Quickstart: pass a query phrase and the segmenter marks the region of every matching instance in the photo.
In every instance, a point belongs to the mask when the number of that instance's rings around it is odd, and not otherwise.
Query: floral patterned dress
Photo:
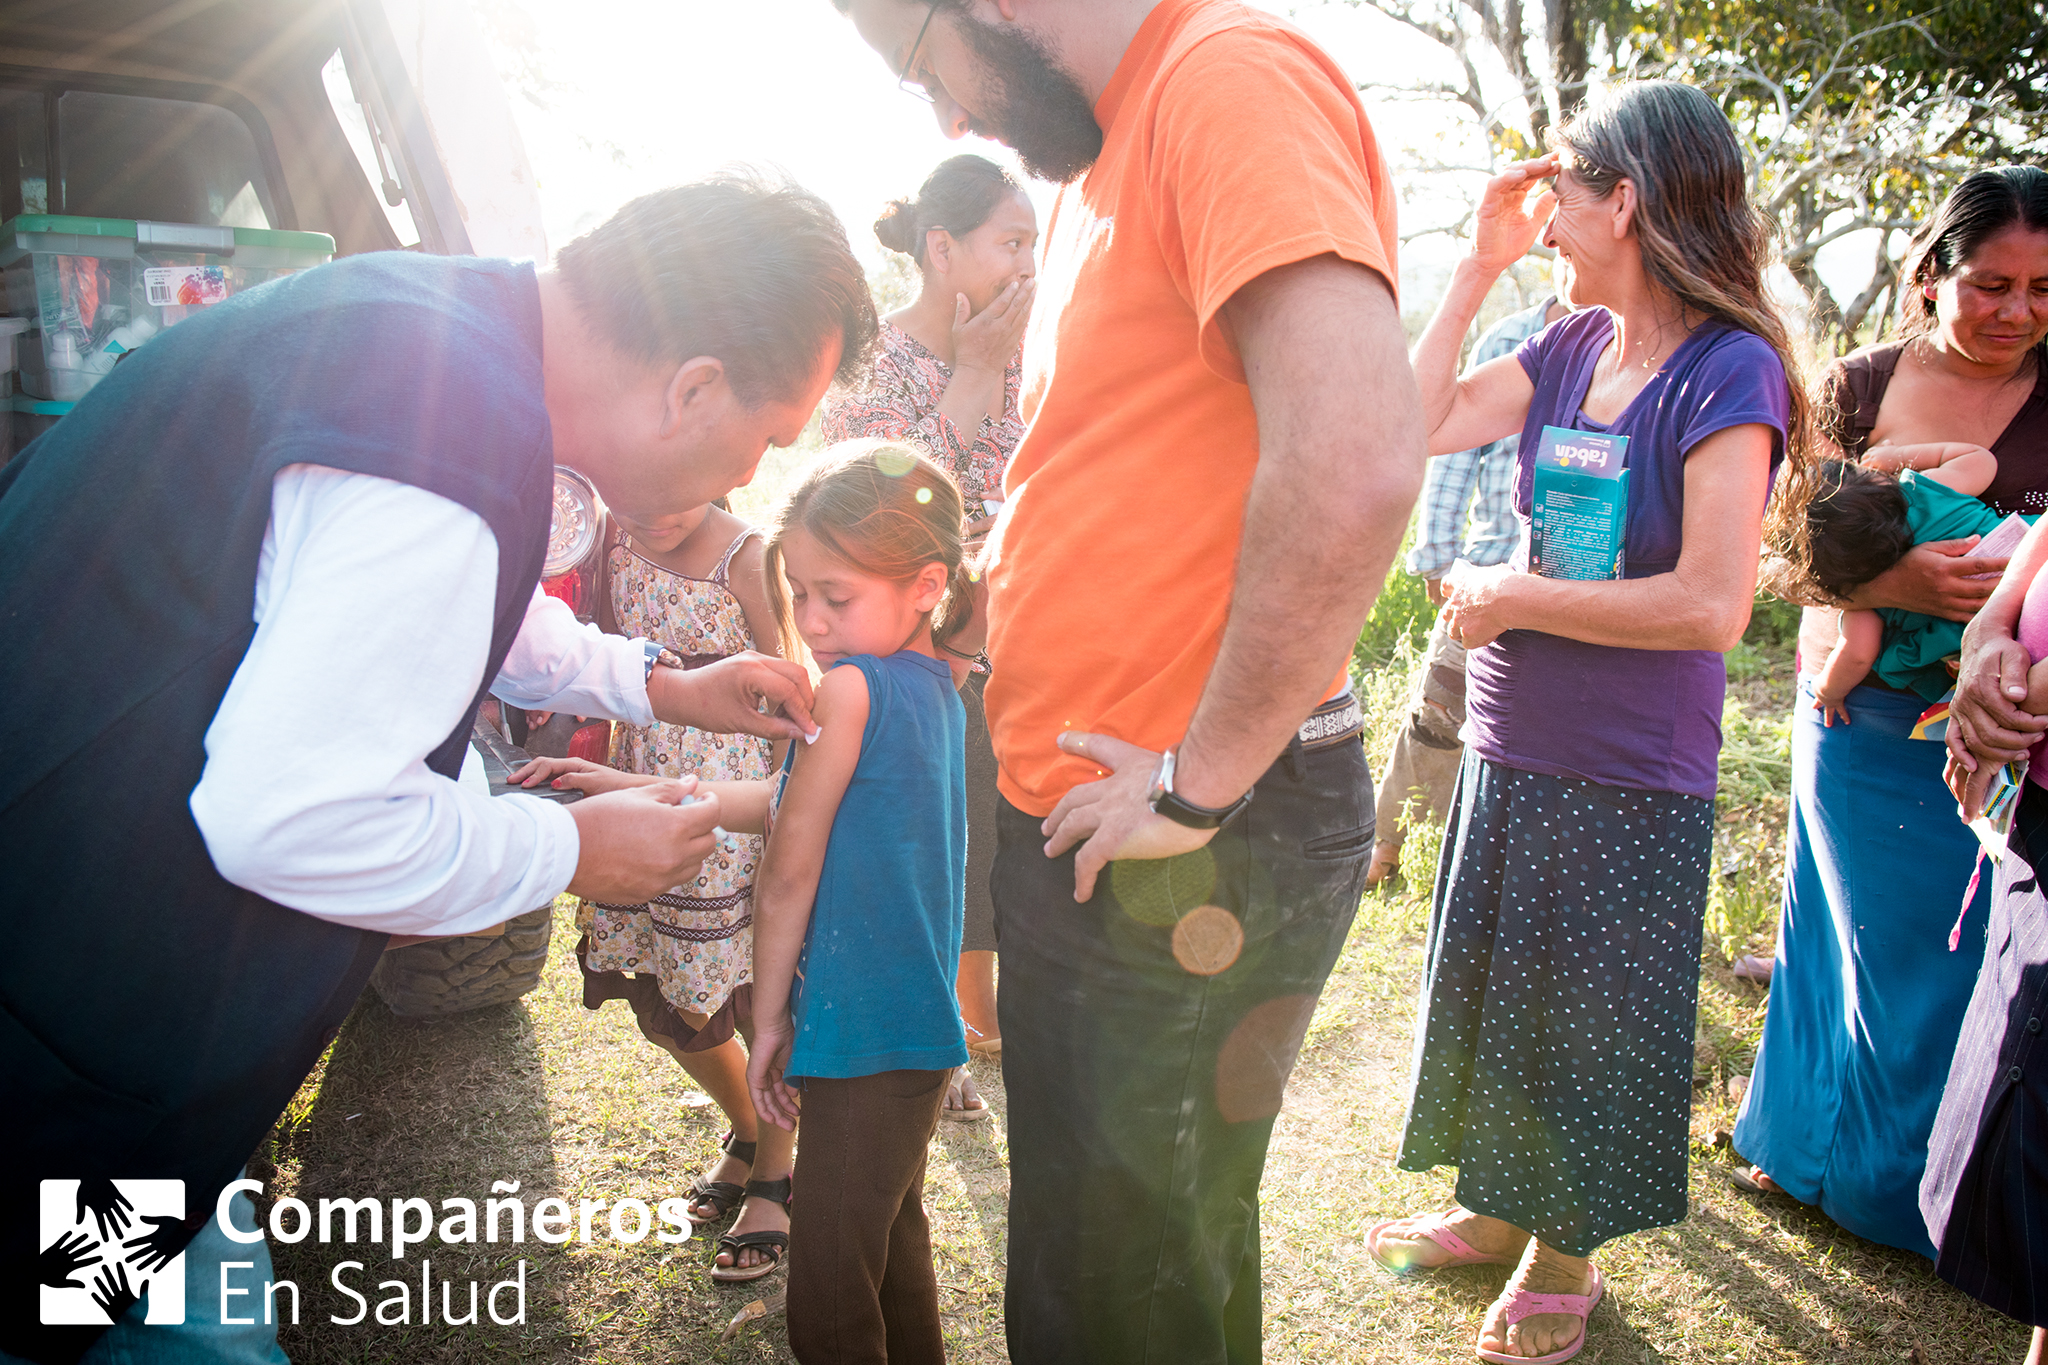
[[[882,351],[875,364],[870,387],[858,393],[833,396],[823,416],[823,433],[828,441],[871,438],[912,442],[952,474],[963,495],[970,520],[984,515],[983,502],[1003,499],[1003,474],[1026,429],[1020,411],[1021,351],[1004,370],[1004,419],[999,423],[983,414],[977,430],[968,432],[937,410],[953,375],[952,368],[903,329],[885,320],[881,326]]]
[[[636,999],[626,983],[614,976],[615,990],[605,991],[602,974],[635,973],[657,977],[663,1001],[677,1011],[716,1016],[751,979],[752,883],[765,846],[762,835],[730,835],[707,858],[697,878],[641,906],[592,903],[585,954],[586,997]],[[636,554],[622,532],[614,532],[606,551],[611,608],[619,631],[653,640],[686,658],[722,657],[755,647],[742,604],[728,586],[731,561],[747,539],[760,533],[750,526],[728,547],[711,579],[694,579],[657,566]],[[770,775],[770,742],[756,736],[712,734],[691,727],[658,722],[644,727],[615,725],[610,765],[622,771],[671,778],[694,775],[707,780],[766,780]]]

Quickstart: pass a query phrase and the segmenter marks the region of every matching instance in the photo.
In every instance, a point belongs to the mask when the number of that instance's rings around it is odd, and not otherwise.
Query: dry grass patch
[[[1790,688],[1783,650],[1751,659],[1736,690],[1747,785],[1728,784],[1721,810],[1715,928],[1703,963],[1690,1218],[1682,1225],[1621,1239],[1600,1253],[1611,1282],[1581,1358],[1590,1365],[1873,1365],[2015,1365],[2025,1354],[2027,1331],[1945,1287],[1920,1258],[1863,1242],[1788,1200],[1754,1201],[1728,1186],[1729,1156],[1714,1140],[1734,1123],[1727,1081],[1750,1070],[1766,997],[1728,973],[1732,952],[1770,950],[1783,796],[1771,790]],[[273,1196],[488,1199],[492,1182],[518,1180],[526,1201],[679,1197],[712,1157],[724,1120],[670,1059],[641,1040],[624,1005],[585,1012],[564,914],[544,984],[521,1003],[440,1022],[400,1021],[366,995],[257,1160]],[[1268,1358],[1278,1362],[1468,1363],[1477,1324],[1503,1275],[1476,1269],[1405,1281],[1381,1273],[1364,1253],[1361,1234],[1374,1222],[1450,1203],[1454,1173],[1396,1171],[1435,830],[1415,834],[1396,891],[1368,897],[1311,1026],[1275,1135],[1262,1206]],[[305,1313],[282,1341],[297,1362],[705,1362],[790,1360],[780,1318],[749,1326],[721,1347],[718,1333],[746,1301],[780,1287],[780,1274],[745,1291],[710,1283],[711,1242],[619,1244],[602,1235],[590,1245],[415,1246],[397,1274],[385,1246],[274,1245],[279,1276],[301,1284]],[[982,1125],[940,1126],[927,1184],[950,1358],[968,1365],[1005,1361],[1001,1324],[1007,1161],[999,1068],[977,1061],[975,1075],[995,1114]],[[522,1255],[528,1263],[528,1319],[522,1327],[418,1325],[341,1327],[326,1318],[352,1307],[326,1284],[336,1261],[363,1260],[357,1282],[375,1305],[377,1280],[410,1276],[416,1293],[422,1251],[439,1279],[485,1281],[504,1279]],[[1390,667],[1366,681],[1377,753],[1390,741],[1416,651],[1397,639]]]
[[[725,1119],[674,1063],[641,1039],[624,1005],[584,1011],[567,913],[560,914],[547,977],[520,1003],[442,1021],[399,1020],[366,992],[322,1066],[309,1078],[255,1165],[273,1197],[378,1199],[467,1197],[484,1207],[494,1181],[518,1181],[529,1211],[543,1197],[646,1201],[681,1196],[714,1155]],[[612,1362],[789,1361],[779,1319],[747,1329],[721,1347],[718,1334],[743,1304],[781,1288],[781,1273],[741,1290],[710,1282],[711,1237],[675,1244],[613,1242],[600,1211],[591,1243],[550,1246],[529,1235],[521,1246],[423,1244],[395,1264],[386,1245],[272,1244],[278,1277],[299,1283],[305,1306],[300,1325],[283,1329],[282,1344],[296,1362]],[[1002,1217],[1008,1190],[999,1117],[979,1126],[946,1125],[934,1145],[927,1199],[941,1233],[942,1306],[956,1360],[998,1359],[980,1344],[1000,1340]],[[452,1279],[455,1312],[465,1313],[468,1280],[497,1281],[511,1274],[522,1256],[528,1262],[527,1322],[521,1327],[440,1324],[438,1281]],[[411,1279],[413,1325],[333,1325],[329,1314],[353,1315],[354,1305],[328,1285],[331,1267],[346,1259],[365,1263],[349,1280],[376,1306],[379,1280]],[[432,1267],[437,1322],[422,1327],[417,1302],[422,1251]],[[1003,1093],[996,1066],[977,1062],[977,1079],[1000,1114]]]

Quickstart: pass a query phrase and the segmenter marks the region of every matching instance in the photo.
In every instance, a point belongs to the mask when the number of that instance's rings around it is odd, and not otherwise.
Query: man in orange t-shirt
[[[1303,34],[1277,18],[1222,0],[834,0],[953,136],[979,131],[1011,145],[1029,171],[1064,183],[1048,227],[1038,307],[1025,348],[1027,435],[1012,464],[988,563],[991,675],[986,694],[1003,795],[993,886],[1002,959],[1000,1003],[1012,1173],[1005,1331],[1016,1362],[1254,1361],[1260,1346],[1257,1190],[1273,1119],[1306,1024],[1355,913],[1373,837],[1373,795],[1347,672],[1350,649],[1396,549],[1421,480],[1424,426],[1395,305],[1395,194],[1350,79]]]

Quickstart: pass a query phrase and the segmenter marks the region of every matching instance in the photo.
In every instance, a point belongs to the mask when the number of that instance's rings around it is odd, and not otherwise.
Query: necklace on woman
[[[1623,358],[1617,368],[1623,370],[1641,368],[1652,373],[1688,338],[1699,323],[1688,320],[1693,309],[1681,303],[1676,321],[1679,332],[1678,338],[1667,350],[1663,344],[1671,325],[1662,318],[1658,318],[1647,349],[1640,362],[1630,362],[1625,358],[1628,347],[1624,347]]]

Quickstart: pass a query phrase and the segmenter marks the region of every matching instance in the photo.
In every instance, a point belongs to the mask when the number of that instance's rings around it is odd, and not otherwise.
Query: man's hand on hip
[[[715,734],[746,733],[774,739],[799,739],[816,731],[811,713],[812,689],[807,670],[800,664],[747,650],[696,670],[656,667],[648,678],[649,703],[658,720],[690,726]]]
[[[1162,755],[1112,737],[1069,731],[1057,736],[1061,751],[1084,758],[1110,770],[1108,777],[1076,786],[1063,797],[1041,826],[1048,839],[1045,856],[1057,857],[1079,844],[1075,860],[1075,900],[1084,902],[1092,896],[1099,873],[1113,859],[1162,859],[1188,852],[1207,844],[1216,831],[1190,829],[1154,812],[1148,801]]]
[[[580,842],[576,872],[567,891],[585,899],[614,904],[639,904],[695,878],[703,861],[718,843],[719,801],[711,794],[686,805],[681,803],[695,791],[696,779],[684,778],[595,795],[567,807],[578,828]]]

